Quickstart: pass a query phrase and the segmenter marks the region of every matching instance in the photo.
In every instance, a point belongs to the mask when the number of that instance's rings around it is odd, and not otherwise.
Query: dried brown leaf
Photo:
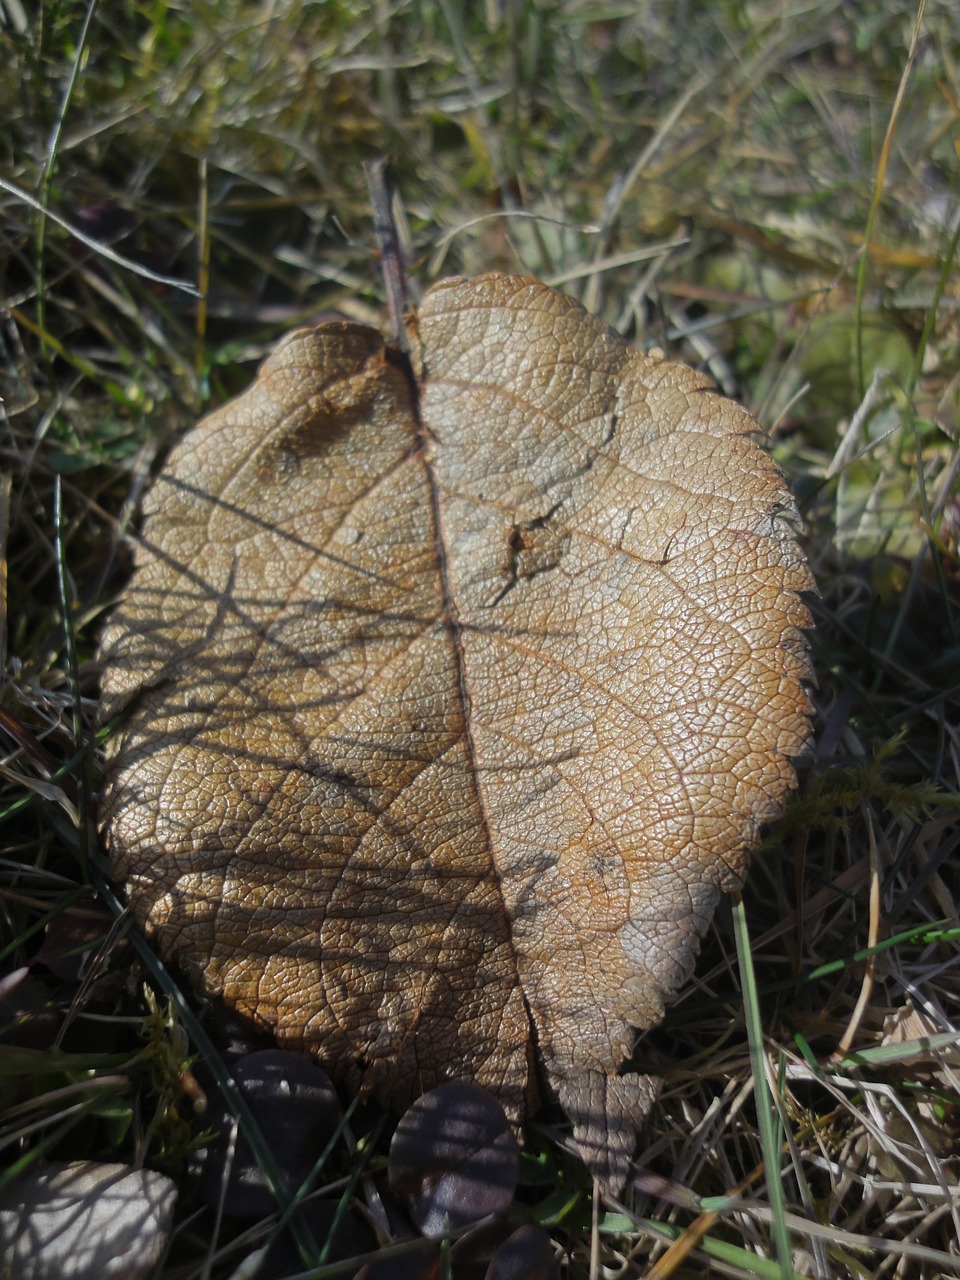
[[[246,394],[203,421],[175,451],[149,497],[137,573],[103,640],[105,718],[126,714],[109,747],[102,828],[138,919],[202,986],[274,1032],[284,1046],[313,1050],[333,1073],[399,1107],[444,1079],[474,1081],[494,1091],[515,1119],[534,1098],[537,1056],[594,1171],[616,1187],[624,1178],[638,1126],[657,1091],[651,1078],[618,1073],[639,1028],[652,1026],[687,975],[720,893],[739,886],[761,826],[778,816],[808,738],[806,608],[799,595],[813,584],[790,523],[795,510],[776,465],[755,443],[756,423],[693,370],[640,354],[569,299],[531,280],[492,275],[434,286],[409,324],[413,369],[370,328],[332,323],[290,334]]]

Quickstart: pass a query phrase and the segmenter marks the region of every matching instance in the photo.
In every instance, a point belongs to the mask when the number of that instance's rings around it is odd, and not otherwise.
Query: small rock
[[[516,1139],[501,1104],[486,1090],[471,1083],[447,1082],[422,1095],[401,1118],[391,1143],[388,1170],[390,1189],[405,1203],[414,1223],[425,1236],[438,1237],[510,1208],[517,1185],[520,1158]]]
[[[307,1177],[340,1122],[341,1113],[336,1092],[326,1073],[309,1059],[285,1050],[273,1049],[251,1053],[233,1064],[233,1075],[270,1149],[289,1194],[293,1194]],[[244,1133],[238,1135],[232,1160],[228,1158],[233,1119],[227,1107],[216,1123],[221,1132],[206,1151],[200,1190],[204,1201],[214,1209],[221,1203],[226,1216],[256,1218],[271,1214],[278,1206]]]
[[[80,1161],[43,1165],[19,1177],[0,1192],[0,1280],[143,1280],[152,1274],[169,1241],[177,1192],[172,1180],[157,1172],[120,1164]]]

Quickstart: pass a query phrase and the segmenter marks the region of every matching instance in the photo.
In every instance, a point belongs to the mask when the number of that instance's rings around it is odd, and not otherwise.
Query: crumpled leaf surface
[[[282,1045],[315,1051],[329,1071],[399,1107],[446,1078],[474,1081],[494,1091],[515,1119],[536,1096],[537,1059],[594,1172],[618,1186],[656,1083],[617,1070],[687,975],[720,893],[740,885],[761,825],[777,817],[808,739],[806,608],[799,594],[814,585],[790,524],[795,510],[776,465],[755,442],[756,423],[691,369],[639,354],[571,300],[529,279],[492,275],[435,285],[409,323],[412,367],[373,330],[343,322],[296,331],[281,342],[248,392],[203,421],[175,450],[149,497],[136,575],[102,642],[104,717],[126,713],[109,745],[102,827],[139,922],[203,987],[275,1032]]]

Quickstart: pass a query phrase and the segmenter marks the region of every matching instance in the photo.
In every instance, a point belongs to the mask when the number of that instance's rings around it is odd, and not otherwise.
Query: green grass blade
[[[747,923],[742,899],[738,893],[733,909],[738,958],[761,1144],[766,1171],[766,1182],[772,1217],[772,1234],[780,1280],[789,1280],[793,1274],[791,1246],[785,1220],[786,1206],[781,1176],[781,1146],[778,1111],[770,1092],[767,1074],[758,994]]]

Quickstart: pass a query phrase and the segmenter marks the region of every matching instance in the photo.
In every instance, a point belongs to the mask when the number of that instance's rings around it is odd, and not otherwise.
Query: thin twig
[[[382,157],[363,164],[374,217],[374,228],[381,256],[381,265],[391,322],[392,337],[409,356],[409,344],[403,319],[406,306],[406,288],[400,242],[393,210],[394,188],[388,160]]]

